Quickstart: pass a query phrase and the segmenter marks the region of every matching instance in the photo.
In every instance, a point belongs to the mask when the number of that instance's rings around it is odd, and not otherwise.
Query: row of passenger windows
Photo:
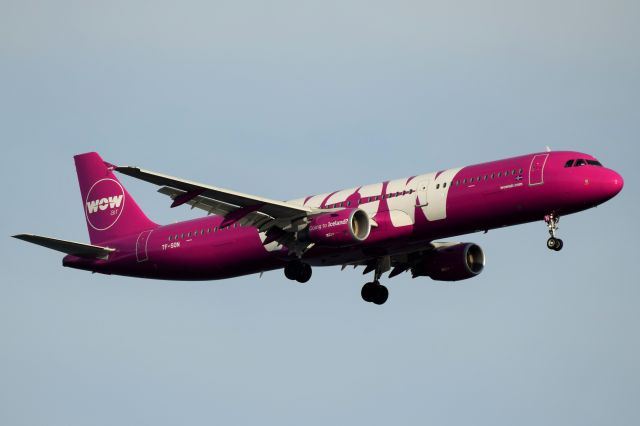
[[[504,177],[511,175],[515,176],[517,174],[522,176],[523,170],[522,168],[518,169],[515,169],[491,173],[483,176],[474,177],[456,180],[455,182],[445,182],[441,184],[437,183],[435,189],[444,189],[448,186],[464,184],[478,182],[486,180]],[[379,199],[398,197],[414,193],[416,190],[411,189],[408,190],[390,193],[378,196],[366,197],[354,201],[355,205],[381,200]],[[349,201],[326,205],[326,208],[331,208],[350,207],[352,203]]]
[[[176,241],[182,239],[195,237],[202,236],[206,234],[210,234],[212,232],[216,233],[217,232],[235,228],[239,228],[243,225],[237,223],[233,223],[235,224],[224,227],[210,227],[206,229],[195,230],[194,232],[190,232],[172,235],[169,235],[168,238],[169,241]]]
[[[363,204],[368,202],[379,201],[380,199],[398,197],[414,193],[416,191],[412,189],[410,190],[400,191],[386,194],[377,196],[366,197],[356,200],[355,200],[353,204],[358,205]],[[352,203],[351,201],[342,202],[326,205],[325,208],[329,208],[350,207]]]
[[[602,164],[598,161],[594,160],[576,159],[578,160],[572,159],[566,162],[564,167],[567,168],[574,167],[578,167],[588,165],[602,167]]]
[[[476,177],[466,178],[452,182],[452,186],[453,185],[459,186],[461,184],[471,184],[477,182],[485,181],[508,176],[514,176],[517,174],[520,178],[524,170],[521,168],[517,170],[515,169],[503,171],[495,172],[489,174],[481,175]],[[446,182],[443,187],[446,188]],[[438,186],[435,187],[438,189]]]

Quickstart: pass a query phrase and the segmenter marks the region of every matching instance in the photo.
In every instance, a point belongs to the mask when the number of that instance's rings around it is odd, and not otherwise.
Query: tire
[[[361,294],[362,299],[366,302],[372,302],[376,294],[376,291],[375,284],[370,282],[371,283],[367,283],[362,287]]]
[[[309,281],[312,275],[312,269],[310,265],[303,263],[302,262],[299,266],[298,273],[296,280],[300,283],[305,283]]]
[[[297,275],[298,266],[296,262],[290,262],[288,263],[287,263],[284,269],[284,273],[286,278],[290,280],[296,280],[298,273]]]
[[[563,240],[559,239],[557,239],[556,242],[556,246],[554,248],[555,251],[559,251],[562,250],[563,246]]]
[[[553,237],[552,237],[547,240],[547,248],[551,250],[557,250],[556,247],[558,246],[558,242],[559,240]]]
[[[388,288],[382,285],[378,285],[376,291],[376,296],[373,302],[377,305],[381,305],[385,303],[388,299],[389,293]]]

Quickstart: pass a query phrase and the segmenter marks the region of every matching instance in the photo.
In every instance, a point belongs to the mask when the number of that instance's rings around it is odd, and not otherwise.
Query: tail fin
[[[147,217],[112,172],[114,166],[103,161],[98,153],[93,152],[81,154],[74,157],[90,239],[92,244],[100,244],[119,237],[136,233],[159,226],[147,218]]]

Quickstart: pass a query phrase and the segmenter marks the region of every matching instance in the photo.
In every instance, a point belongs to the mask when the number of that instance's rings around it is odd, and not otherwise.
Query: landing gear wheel
[[[550,250],[559,251],[563,248],[563,241],[555,236],[558,229],[558,223],[560,219],[558,215],[551,213],[553,214],[546,215],[544,219],[547,225],[549,231],[550,237],[547,241],[547,246]]]
[[[556,247],[553,249],[556,251],[558,251],[562,250],[563,246],[563,240],[561,239],[556,239],[557,241]]]
[[[312,269],[310,265],[301,262],[300,266],[296,280],[300,283],[304,283],[308,282],[312,275]]]
[[[361,291],[361,295],[364,301],[374,303],[378,305],[382,305],[387,301],[389,293],[387,288],[378,282],[369,282],[363,286]]]
[[[294,261],[295,262],[291,262],[287,263],[284,269],[284,273],[286,278],[290,280],[296,280],[299,267],[299,263]]]
[[[563,241],[560,239],[553,237],[552,237],[547,240],[547,246],[550,250],[559,251],[563,248]]]
[[[376,292],[376,284],[372,282],[368,282],[370,283],[367,283],[362,287],[361,294],[362,299],[367,302],[372,302],[375,296]]]
[[[385,303],[388,299],[389,293],[387,287],[384,286],[379,284],[378,287],[376,297],[373,301],[376,305],[381,305]]]
[[[299,261],[291,261],[285,266],[284,271],[286,278],[297,281],[301,283],[305,283],[311,278],[312,274],[312,269],[310,265],[303,263]]]

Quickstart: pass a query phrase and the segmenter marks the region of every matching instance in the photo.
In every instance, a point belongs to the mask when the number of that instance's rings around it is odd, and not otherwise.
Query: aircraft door
[[[529,186],[540,185],[544,183],[544,168],[546,164],[549,154],[540,154],[534,156],[531,163],[529,173]]]
[[[141,233],[139,235],[136,242],[136,257],[138,262],[143,262],[148,260],[148,241],[149,237],[153,230],[149,230]]]
[[[421,179],[417,184],[416,190],[417,192],[417,198],[416,205],[422,207],[427,206],[428,201],[427,200],[427,192],[429,185],[429,179]]]

